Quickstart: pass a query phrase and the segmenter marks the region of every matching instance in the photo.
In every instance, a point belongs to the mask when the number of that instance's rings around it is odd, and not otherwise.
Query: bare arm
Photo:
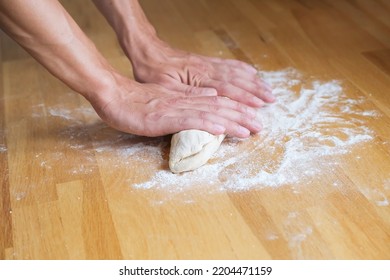
[[[0,0],[0,20],[1,28],[13,38],[54,75],[76,91],[80,93],[89,100],[103,120],[116,129],[140,135],[153,136],[168,134],[187,129],[201,129],[215,134],[226,133],[240,137],[245,137],[249,135],[249,131],[259,131],[258,125],[254,118],[254,111],[242,104],[213,96],[201,96],[193,97],[152,84],[141,84],[120,75],[112,68],[64,9],[57,0]]]
[[[88,39],[73,20],[58,2],[49,0],[44,1],[8,0],[0,0],[0,22],[2,29],[6,32],[52,73],[76,91],[86,96],[91,98],[93,94],[100,91],[104,85],[103,77],[109,78],[111,69],[105,60],[96,49],[92,42]]]
[[[257,76],[257,72],[255,68],[241,61],[206,57],[181,51],[173,48],[158,38],[154,29],[147,19],[140,5],[138,0],[93,0],[95,4],[103,14],[116,32],[120,43],[124,51],[132,62],[135,78],[141,82],[151,82],[160,84],[167,88],[184,92],[198,93],[207,90],[211,92],[217,90],[218,95],[225,96],[242,103],[255,107],[260,107],[266,102],[273,102],[275,99],[271,92],[271,88]]]

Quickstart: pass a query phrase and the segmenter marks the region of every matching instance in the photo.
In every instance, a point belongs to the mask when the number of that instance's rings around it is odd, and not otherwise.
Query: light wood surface
[[[267,70],[275,70],[293,67],[313,77],[342,80],[346,85],[346,95],[355,98],[363,95],[381,116],[368,123],[376,136],[373,140],[340,157],[337,168],[323,170],[313,181],[303,186],[293,184],[274,188],[259,186],[246,191],[230,191],[208,192],[206,185],[196,191],[189,188],[174,196],[159,188],[134,188],[134,184],[146,181],[156,172],[167,167],[169,137],[154,139],[129,136],[111,129],[98,121],[88,103],[49,74],[5,35],[1,34],[0,128],[0,259],[390,259],[390,104],[390,0],[323,1],[295,0],[214,0],[210,1],[174,0],[141,0],[143,7],[162,38],[179,48],[207,55],[238,58]],[[127,75],[132,75],[131,67],[122,52],[111,29],[90,1],[63,0],[62,2],[83,29],[114,66]],[[159,164],[151,154],[140,155],[141,159],[129,156],[126,162],[119,162],[114,151],[149,142],[152,148],[161,145],[163,164]],[[331,187],[334,177],[341,183],[337,188]],[[381,196],[382,204],[366,192]],[[102,146],[112,153],[99,153]],[[362,158],[356,161],[357,152]]]

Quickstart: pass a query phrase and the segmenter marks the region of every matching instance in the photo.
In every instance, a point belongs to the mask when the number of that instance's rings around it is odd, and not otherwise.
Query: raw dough
[[[216,136],[204,131],[196,130],[184,130],[172,136],[169,160],[169,166],[172,172],[177,173],[193,170],[205,164],[219,147],[226,135],[220,135]]]

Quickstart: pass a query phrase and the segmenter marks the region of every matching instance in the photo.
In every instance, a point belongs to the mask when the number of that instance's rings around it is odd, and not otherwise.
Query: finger
[[[220,71],[216,71],[211,77],[213,79],[227,82],[231,82],[234,80],[241,79],[241,80],[249,83],[253,83],[257,85],[261,88],[268,93],[272,94],[272,88],[268,83],[261,79],[261,78],[256,72],[255,74],[246,72],[240,69],[232,68],[228,68],[224,67],[224,70]]]
[[[253,82],[258,85],[264,88],[268,97],[269,102],[273,102],[277,99],[276,98],[272,93],[272,88],[270,84],[265,81],[257,74],[253,78]],[[272,100],[274,101],[271,101]]]
[[[210,79],[203,83],[209,87],[212,87],[216,89],[218,93],[218,95],[223,96],[229,97],[231,99],[245,104],[254,107],[260,107],[264,105],[264,101],[263,101],[258,97],[249,92],[230,83],[217,80]]]
[[[213,109],[216,112],[222,109],[229,109],[244,115],[249,118],[255,118],[257,114],[257,110],[254,108],[245,104],[226,98],[219,96],[208,97],[208,96],[198,97],[187,97],[175,98],[168,101],[168,102],[172,107],[185,109],[202,108],[205,110],[209,110]],[[209,109],[204,109],[206,107]]]
[[[243,127],[244,127],[254,133],[261,131],[262,126],[259,120],[254,116],[246,114],[227,108],[206,104],[200,104],[196,106],[196,110],[201,112],[196,112],[201,116],[205,116],[209,117],[209,121],[214,120],[214,121],[218,118],[219,122],[223,124],[222,120],[227,120],[238,124]],[[184,108],[182,112],[186,110],[193,110],[193,108]],[[214,119],[210,119],[213,115]]]
[[[236,123],[254,133],[256,133],[260,131],[262,127],[261,123],[257,118],[257,113],[255,109],[243,104],[230,100],[226,98],[216,97],[211,98],[203,97],[194,98],[193,99],[187,98],[187,103],[176,103],[172,108],[172,112],[184,112],[187,110],[196,110],[198,115],[203,116],[207,116],[210,121],[215,120],[218,118],[221,124],[225,124],[221,121],[226,120]],[[177,113],[171,113],[170,116],[175,116]],[[211,119],[211,116],[214,116],[214,119]],[[176,110],[180,108],[180,111]],[[230,127],[225,127],[228,129]]]
[[[224,126],[217,123],[216,122],[194,117],[165,117],[163,124],[168,124],[170,125],[162,128],[166,131],[162,134],[171,134],[179,132],[185,130],[193,129],[205,131],[210,133],[214,135],[218,135],[226,133],[226,129]]]
[[[214,57],[210,58],[210,61],[216,63],[231,66],[234,68],[237,68],[245,71],[249,73],[256,74],[258,71],[255,67],[249,64],[242,61],[237,60],[233,59],[226,59]]]
[[[264,101],[269,103],[275,101],[275,97],[272,93],[272,88],[257,75],[257,73],[249,73],[241,69],[234,68],[228,67],[219,68],[210,76],[211,80],[214,80],[231,84],[248,92]],[[203,80],[201,84],[203,86],[210,87],[209,80]]]
[[[228,110],[223,109],[216,111],[212,109],[208,111],[192,110],[183,110],[179,112],[182,116],[188,115],[192,118],[196,118],[203,121],[209,121],[217,124],[222,126],[226,128],[225,134],[238,137],[242,137],[244,138],[249,136],[251,132],[256,133],[260,131],[262,127],[261,122],[255,119],[246,118],[242,115],[233,113]]]
[[[234,137],[245,138],[250,137],[250,131],[246,128],[236,123],[219,117],[210,113],[201,111],[193,110],[184,110],[180,112],[180,116],[168,116],[161,122],[165,124],[169,123],[170,124],[166,129],[169,133],[173,133],[184,130],[191,129],[203,130],[215,135],[223,134],[224,133]]]
[[[249,81],[245,79],[241,78],[236,78],[231,80],[231,84],[248,92],[264,101],[268,103],[273,102],[275,101],[275,97],[272,94],[270,87],[265,84],[265,83]]]

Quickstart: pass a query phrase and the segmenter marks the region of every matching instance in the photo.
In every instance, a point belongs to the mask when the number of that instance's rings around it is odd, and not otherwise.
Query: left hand
[[[144,49],[131,57],[135,79],[140,82],[154,83],[159,84],[169,89],[189,94],[207,94],[214,95],[216,90],[219,96],[224,96],[244,104],[254,107],[261,107],[265,102],[269,103],[275,101],[275,97],[272,95],[270,86],[265,83],[257,74],[257,70],[252,66],[246,63],[236,60],[207,57],[178,50],[172,48],[160,41],[159,43]]]

